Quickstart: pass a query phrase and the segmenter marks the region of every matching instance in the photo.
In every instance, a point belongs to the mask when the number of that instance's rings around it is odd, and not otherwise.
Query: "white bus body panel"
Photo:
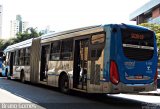
[[[30,81],[30,66],[13,66],[13,74],[12,78],[15,79],[20,79],[20,75],[22,70],[24,71],[25,79],[26,81]]]
[[[60,74],[63,72],[67,73],[67,74],[70,78],[73,74],[73,61],[49,61],[48,66],[48,73],[47,71],[48,78],[47,83],[48,81],[48,85],[54,86],[58,87],[58,82]]]

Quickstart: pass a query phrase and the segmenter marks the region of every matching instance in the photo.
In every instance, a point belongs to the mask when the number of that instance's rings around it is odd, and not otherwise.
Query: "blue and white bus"
[[[40,37],[28,40],[9,46],[5,49],[6,57],[5,63],[7,63],[4,70],[9,77],[16,79],[20,79],[22,82],[29,81],[33,83],[38,83],[56,87],[59,87],[62,92],[68,92],[70,89],[90,93],[135,93],[143,91],[151,91],[156,90],[157,86],[157,58],[158,60],[157,52],[156,37],[153,31],[143,27],[124,24],[110,24],[106,25],[93,26],[82,28],[56,33],[44,35]]]

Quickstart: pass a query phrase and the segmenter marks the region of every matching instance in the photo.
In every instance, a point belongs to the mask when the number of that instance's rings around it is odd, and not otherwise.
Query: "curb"
[[[160,96],[160,93],[139,93],[136,95],[145,95],[156,96]]]
[[[149,92],[141,92],[137,94],[140,95],[151,95],[152,97],[152,95],[156,96],[160,96],[160,91],[158,89],[157,91]]]

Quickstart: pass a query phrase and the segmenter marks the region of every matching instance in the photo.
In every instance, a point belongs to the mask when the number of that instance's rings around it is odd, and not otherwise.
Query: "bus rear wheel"
[[[60,77],[60,82],[59,87],[61,92],[64,93],[68,93],[69,91],[69,80],[67,75],[65,73],[64,75]]]

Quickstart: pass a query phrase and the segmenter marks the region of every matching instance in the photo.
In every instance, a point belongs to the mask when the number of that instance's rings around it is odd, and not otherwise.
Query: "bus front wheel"
[[[60,82],[59,87],[61,92],[66,93],[70,92],[69,91],[69,80],[67,75],[65,74],[60,77]]]

